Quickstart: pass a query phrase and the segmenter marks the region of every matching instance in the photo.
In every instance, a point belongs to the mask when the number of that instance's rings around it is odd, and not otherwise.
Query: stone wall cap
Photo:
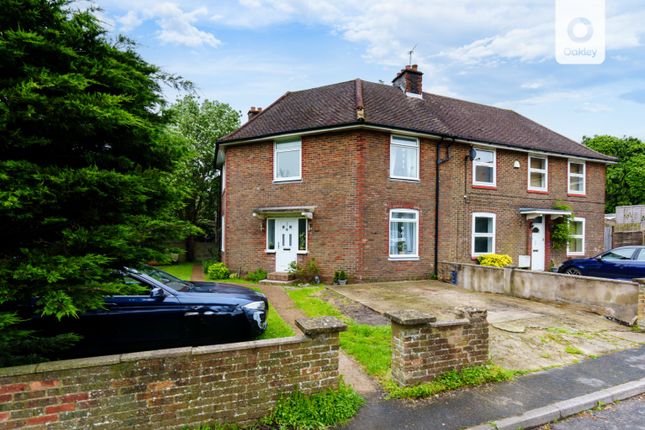
[[[296,320],[296,325],[307,335],[314,335],[318,334],[339,332],[347,330],[347,325],[337,318],[326,316],[328,317],[308,318],[301,318]]]
[[[384,315],[397,324],[406,326],[421,325],[427,324],[436,321],[436,317],[429,314],[414,310],[397,310],[395,311],[388,312]]]
[[[456,319],[454,320],[450,320],[435,322],[431,322],[430,325],[437,328],[442,327],[450,327],[455,326],[466,325],[470,324],[470,320],[468,319]]]

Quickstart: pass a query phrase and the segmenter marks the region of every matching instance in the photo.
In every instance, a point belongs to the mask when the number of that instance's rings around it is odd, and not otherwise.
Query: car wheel
[[[578,276],[582,275],[581,271],[578,269],[574,267],[569,267],[571,268],[566,269],[564,273],[572,275],[576,275]]]

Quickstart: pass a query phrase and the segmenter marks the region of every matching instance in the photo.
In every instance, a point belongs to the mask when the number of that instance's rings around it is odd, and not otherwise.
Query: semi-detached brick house
[[[538,271],[548,269],[552,260],[557,264],[569,256],[589,256],[602,251],[605,195],[605,166],[613,160],[511,111],[422,92],[422,73],[414,66],[406,66],[389,85],[356,80],[285,94],[264,110],[252,109],[247,123],[219,141],[219,159],[223,166],[223,261],[233,270],[251,271],[261,267],[270,272],[285,272],[290,262],[316,258],[323,278],[330,279],[335,270],[344,269],[353,281],[425,278],[434,272],[436,261],[468,261],[484,253],[508,253],[514,261]],[[557,202],[564,202],[573,208],[575,235],[567,250],[554,251],[549,240],[554,220],[567,211],[553,210]]]

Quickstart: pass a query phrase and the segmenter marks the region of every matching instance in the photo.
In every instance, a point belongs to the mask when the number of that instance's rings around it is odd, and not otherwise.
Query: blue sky
[[[583,135],[605,134],[638,136],[645,139],[645,25],[645,5],[642,0],[607,0],[607,58],[602,65],[559,65],[554,58],[554,0],[435,0],[431,1],[375,0],[356,1],[314,0],[166,0],[106,0],[93,3],[101,8],[100,17],[112,32],[125,34],[139,44],[138,50],[146,60],[194,82],[201,97],[226,102],[242,112],[244,120],[249,106],[266,107],[283,93],[357,78],[388,83],[408,60],[407,51],[417,45],[413,60],[424,73],[424,91],[512,109],[579,142]],[[177,95],[168,89],[167,98],[172,101]]]

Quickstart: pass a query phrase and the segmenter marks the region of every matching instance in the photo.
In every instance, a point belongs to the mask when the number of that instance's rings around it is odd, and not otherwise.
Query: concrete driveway
[[[440,320],[454,318],[454,308],[467,306],[487,309],[490,326],[491,357],[493,362],[508,369],[521,370],[534,370],[563,365],[615,351],[635,347],[645,343],[645,334],[574,306],[548,304],[495,294],[473,292],[438,281],[413,281],[359,284],[332,288],[337,292],[381,313],[401,309],[416,309],[435,315]]]

